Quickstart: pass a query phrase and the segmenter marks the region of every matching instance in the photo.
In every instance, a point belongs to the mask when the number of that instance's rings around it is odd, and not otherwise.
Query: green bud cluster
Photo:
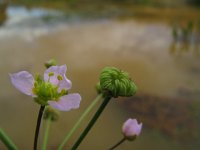
[[[59,112],[54,109],[51,107],[47,107],[45,110],[43,118],[46,120],[49,119],[52,121],[57,121],[59,118]]]
[[[35,101],[41,105],[48,105],[48,100],[53,100],[57,101],[59,98],[60,97],[67,94],[67,91],[63,89],[61,92],[58,92],[58,87],[54,85],[49,82],[44,81],[41,77],[42,76],[36,75],[33,91],[33,92],[37,97],[34,98]]]
[[[129,77],[128,73],[125,72],[114,67],[105,67],[102,71],[100,75],[100,86],[101,90],[104,95],[108,95],[114,97],[122,96],[127,97],[134,95],[136,93],[137,89],[136,85],[134,83]]]

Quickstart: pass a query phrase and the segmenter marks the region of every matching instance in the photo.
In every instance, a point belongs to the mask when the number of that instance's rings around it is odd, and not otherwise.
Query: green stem
[[[45,131],[44,136],[43,145],[42,146],[42,150],[46,150],[47,146],[48,139],[50,126],[51,122],[51,117],[49,117],[48,119],[47,117]]]
[[[105,97],[104,101],[102,103],[97,111],[93,117],[90,121],[86,128],[85,129],[82,133],[79,138],[76,142],[71,149],[72,150],[76,150],[82,141],[88,133],[95,123],[101,114],[108,103],[110,101],[111,97]]]
[[[3,130],[3,129],[0,128],[0,140],[5,144],[8,149],[9,150],[18,150],[18,148],[17,147],[9,137]]]
[[[126,139],[124,136],[122,139],[113,146],[107,150],[113,150],[124,142]]]
[[[81,123],[88,114],[97,103],[102,97],[102,95],[100,94],[94,99],[96,100],[93,100],[91,104],[89,106],[84,112],[76,123],[73,127],[69,132],[65,138],[60,146],[59,146],[58,150],[62,150],[63,148],[70,138],[80,125]]]
[[[37,150],[37,146],[39,133],[42,116],[45,108],[46,107],[41,105],[38,116],[36,128],[35,132],[34,145],[34,150]]]

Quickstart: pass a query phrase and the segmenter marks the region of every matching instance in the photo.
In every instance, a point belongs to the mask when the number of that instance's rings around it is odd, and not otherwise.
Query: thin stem
[[[88,133],[95,123],[101,114],[108,103],[110,101],[111,97],[105,97],[104,101],[102,103],[97,111],[94,115],[93,118],[92,118],[87,126],[80,136],[78,140],[76,142],[71,149],[72,150],[76,150],[82,141]]]
[[[38,116],[37,121],[36,129],[35,132],[34,145],[34,150],[37,150],[37,146],[39,133],[42,116],[45,108],[46,107],[41,105]]]
[[[50,127],[51,121],[51,117],[47,118],[46,122],[46,126],[44,136],[44,138],[42,146],[42,150],[46,150],[47,146],[48,139]]]
[[[62,150],[63,149],[65,145],[73,134],[77,129],[80,125],[81,123],[88,114],[97,103],[102,97],[102,96],[100,93],[92,102],[84,112],[73,127],[69,132],[59,147],[58,150]]]
[[[9,137],[3,130],[3,129],[0,128],[0,139],[6,146],[9,150],[18,150],[18,148],[17,147]]]
[[[124,142],[126,139],[124,136],[122,139],[110,148],[107,150],[113,150]]]

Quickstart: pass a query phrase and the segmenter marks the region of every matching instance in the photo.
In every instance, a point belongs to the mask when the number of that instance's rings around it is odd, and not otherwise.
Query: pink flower
[[[79,108],[80,103],[81,99],[81,96],[77,93],[68,94],[68,90],[71,89],[72,85],[71,81],[67,78],[65,74],[67,70],[66,64],[61,66],[52,66],[45,71],[44,74],[44,79],[38,78],[34,79],[32,75],[29,72],[25,71],[17,72],[19,73],[10,74],[11,81],[14,86],[20,91],[25,94],[31,96],[35,99],[35,101],[42,105],[49,105],[54,108],[63,111],[68,111],[72,109],[76,109]]]
[[[135,119],[131,119],[131,118],[129,119],[124,123],[122,128],[122,132],[124,135],[126,139],[130,140],[134,140],[141,132],[142,127],[142,123],[138,124],[137,120]]]

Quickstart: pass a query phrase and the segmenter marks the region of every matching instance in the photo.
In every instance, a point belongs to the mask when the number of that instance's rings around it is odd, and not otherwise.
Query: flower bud
[[[52,66],[56,66],[57,63],[55,59],[50,59],[49,61],[45,62],[45,67],[48,68]]]
[[[126,139],[130,141],[134,140],[141,132],[142,127],[142,123],[139,124],[136,119],[132,119],[130,118],[123,124],[122,131],[122,132]]]
[[[113,97],[124,96],[126,97],[134,95],[136,93],[137,89],[136,85],[134,83],[129,77],[128,73],[125,72],[114,67],[107,67],[103,69],[100,75],[100,85],[101,89],[104,94],[108,94]]]
[[[47,107],[45,110],[43,119],[44,117],[45,120],[50,119],[52,121],[57,121],[59,117],[59,112],[54,109],[50,107]]]

